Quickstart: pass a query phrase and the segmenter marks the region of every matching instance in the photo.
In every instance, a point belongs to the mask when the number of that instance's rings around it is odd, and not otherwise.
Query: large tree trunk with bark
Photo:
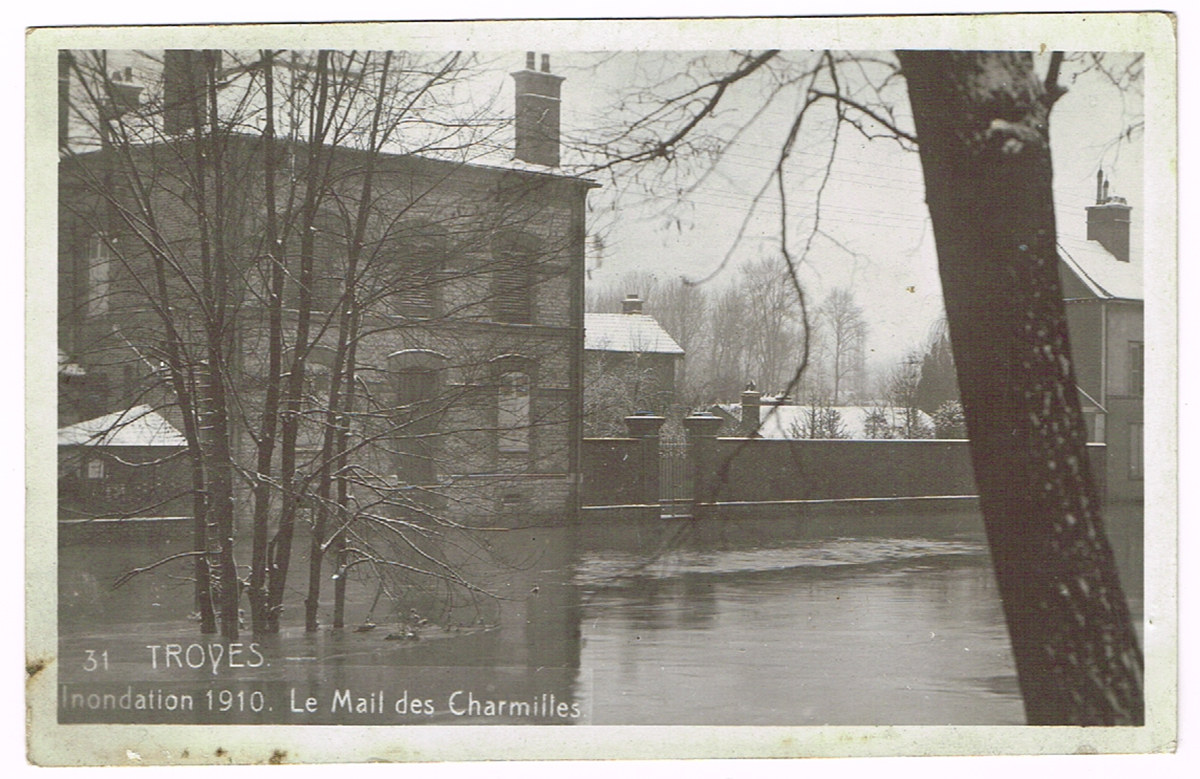
[[[1035,74],[1032,55],[1000,52],[899,52],[916,126],[947,311],[981,505],[1029,724],[1135,725],[1143,723],[1142,657],[1102,524],[1100,499],[1088,465],[1085,427],[1078,401],[1057,264],[1048,117],[1058,92],[1053,71],[1046,87]]]

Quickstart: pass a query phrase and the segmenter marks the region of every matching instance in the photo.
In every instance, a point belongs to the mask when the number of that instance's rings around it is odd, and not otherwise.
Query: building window
[[[342,298],[344,289],[345,266],[348,244],[346,221],[336,215],[328,213],[319,213],[314,216],[311,228],[312,241],[312,274],[308,311],[334,311]],[[301,264],[304,258],[299,253],[291,257],[290,264],[291,270],[285,282],[284,306],[298,311],[301,307]]]
[[[103,232],[90,237],[86,259],[88,276],[87,293],[87,312],[91,316],[103,315],[109,311],[109,286],[111,265],[113,258],[113,252],[108,238]]]
[[[529,374],[518,371],[506,371],[499,376],[499,384],[497,426],[498,428],[498,448],[501,453],[528,453],[530,449],[531,407],[530,402],[530,389],[531,383]]]
[[[533,289],[536,276],[535,272],[540,250],[540,242],[532,236],[522,233],[505,233],[495,241],[494,250],[496,265],[493,287],[493,307],[492,318],[497,322],[520,324],[531,324],[535,322]]]
[[[1129,395],[1136,397],[1142,397],[1144,393],[1144,342],[1129,342]]]
[[[389,365],[395,384],[395,409],[392,434],[396,476],[400,482],[412,485],[431,485],[436,483],[439,452],[437,435],[445,405],[442,395],[443,372],[446,361],[445,356],[428,350],[406,350],[389,356]]]
[[[105,465],[103,461],[94,459],[87,461],[86,468],[86,479],[97,480],[105,478]]]
[[[386,278],[382,279],[386,289],[393,290],[389,296],[392,313],[411,318],[434,318],[438,312],[438,286],[444,272],[449,252],[445,236],[437,226],[425,221],[411,221],[398,226],[396,232],[386,240],[381,269]]]
[[[413,368],[400,371],[397,376],[397,474],[401,481],[411,484],[426,485],[435,482],[434,452],[432,444],[432,434],[437,430],[432,407],[436,396],[436,372],[428,369]]]
[[[1140,480],[1144,478],[1143,449],[1143,423],[1139,422],[1129,424],[1129,479]]]

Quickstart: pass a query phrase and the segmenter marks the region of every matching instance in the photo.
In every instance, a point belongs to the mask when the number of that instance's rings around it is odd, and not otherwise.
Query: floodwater
[[[429,595],[383,607],[371,581],[351,586],[346,630],[304,634],[295,607],[280,636],[243,635],[239,646],[201,635],[185,616],[191,609],[187,565],[165,566],[114,591],[109,584],[120,572],[187,549],[185,527],[109,544],[96,534],[60,550],[60,721],[363,724],[625,724],[738,725],[1021,724],[1023,712],[1001,608],[978,518],[968,512],[958,516],[784,522],[700,523],[659,521],[509,532],[487,537],[486,555],[473,553],[461,570],[495,600],[473,597],[419,628],[405,621],[416,609],[436,617]],[[93,707],[88,701],[121,700],[188,695],[196,707],[186,712]],[[1140,565],[1140,547],[1117,554],[1122,566]],[[1142,614],[1139,570],[1130,603],[1137,621]],[[322,605],[322,625],[330,623],[328,604]],[[489,714],[486,702],[507,703]]]
[[[765,549],[674,553],[645,567],[629,556],[588,556],[581,563],[577,579],[582,589],[583,666],[592,672],[591,702],[595,724],[794,725],[956,724],[1021,724],[1023,711],[1000,605],[985,548],[978,542],[917,539],[833,539]]]

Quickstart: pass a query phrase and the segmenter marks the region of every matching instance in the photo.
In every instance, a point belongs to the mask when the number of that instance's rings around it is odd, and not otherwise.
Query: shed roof
[[[653,317],[643,314],[586,313],[585,318],[585,350],[594,351],[683,355],[684,351]]]
[[[1110,299],[1143,300],[1143,269],[1140,263],[1120,261],[1097,241],[1059,236],[1059,257],[1069,271],[1097,298]]]
[[[57,434],[58,446],[166,447],[185,447],[187,443],[183,435],[164,418],[146,405],[139,405],[125,411],[113,413],[60,428]]]

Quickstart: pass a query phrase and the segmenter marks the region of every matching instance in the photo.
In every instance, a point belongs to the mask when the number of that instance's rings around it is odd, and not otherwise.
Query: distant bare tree
[[[921,363],[920,354],[914,351],[893,367],[886,376],[883,391],[884,405],[891,410],[894,435],[889,437],[911,439],[932,437],[934,431],[922,420],[921,411],[917,405]]]
[[[744,379],[753,380],[765,391],[776,391],[787,386],[791,379],[797,353],[801,350],[805,325],[802,320],[800,304],[784,259],[776,257],[747,263],[740,267],[739,288],[746,311],[747,324],[749,331],[746,346],[749,352],[750,372]]]
[[[851,291],[843,287],[832,291],[815,312],[817,325],[820,329],[819,350],[829,372],[833,405],[840,405],[842,392],[848,389],[852,391],[860,390],[865,372],[865,356],[868,328],[862,309],[857,304]]]

